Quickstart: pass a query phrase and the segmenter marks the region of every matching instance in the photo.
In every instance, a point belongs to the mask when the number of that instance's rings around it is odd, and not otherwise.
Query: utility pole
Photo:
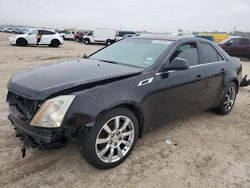
[[[233,29],[233,33],[237,32],[236,31],[236,26],[234,26]]]

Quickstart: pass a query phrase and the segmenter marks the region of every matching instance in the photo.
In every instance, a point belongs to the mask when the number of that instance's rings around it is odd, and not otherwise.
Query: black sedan
[[[74,138],[79,141],[80,151],[87,161],[98,168],[110,168],[119,164],[127,158],[132,151],[138,138],[148,131],[181,117],[209,109],[212,109],[220,114],[226,115],[232,110],[241,79],[242,66],[238,58],[232,58],[218,46],[206,40],[197,38],[163,38],[138,37],[123,40],[96,52],[88,57],[73,61],[68,61],[50,65],[27,71],[13,76],[8,83],[8,90],[7,101],[9,105],[9,114],[8,118],[13,124],[17,134],[24,142],[22,151],[25,156],[25,149],[31,146],[39,148],[51,148],[63,146],[67,140]]]

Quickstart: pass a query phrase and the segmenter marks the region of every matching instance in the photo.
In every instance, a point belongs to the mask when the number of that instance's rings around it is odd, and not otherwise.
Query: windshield
[[[228,38],[224,40],[223,40],[217,44],[223,44],[227,42],[233,38]]]
[[[127,65],[129,66],[133,66],[137,67],[146,68],[153,64],[156,60],[163,52],[169,45],[172,42],[167,40],[144,39],[143,39],[127,39],[120,41],[92,55],[89,59],[93,59],[101,61]]]

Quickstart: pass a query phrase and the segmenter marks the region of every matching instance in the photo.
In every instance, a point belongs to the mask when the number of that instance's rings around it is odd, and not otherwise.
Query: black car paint
[[[111,78],[115,78],[125,76],[132,74],[138,73],[142,70],[140,69],[126,66],[110,64],[98,61],[91,61],[87,59],[81,59],[77,60],[67,61],[61,63],[53,64],[30,70],[13,76],[8,84],[8,90],[19,93],[21,95],[32,100],[43,100],[47,98],[51,95],[60,91],[86,84],[94,83],[102,80],[107,80]],[[46,80],[43,79],[46,78]]]
[[[36,80],[32,72],[23,73],[23,79],[30,83],[21,88],[16,86],[23,83],[17,74],[16,78],[19,83],[15,85],[15,75],[10,81],[8,85],[8,89],[16,94],[28,97],[33,100],[38,100],[42,102],[51,97],[63,94],[72,94],[76,96],[64,118],[62,125],[59,129],[66,135],[71,137],[76,135],[81,128],[89,127],[93,127],[96,119],[109,110],[118,106],[125,106],[134,112],[139,121],[139,125],[140,135],[155,127],[162,125],[179,117],[211,108],[216,107],[222,95],[223,90],[226,85],[231,82],[235,82],[238,86],[241,80],[241,65],[239,60],[231,57],[219,47],[212,43],[206,40],[195,38],[183,38],[179,39],[170,39],[172,42],[162,55],[156,61],[153,65],[143,70],[138,68],[131,67],[84,59],[73,63],[79,63],[91,65],[91,70],[88,74],[96,73],[97,78],[92,77],[91,79],[75,77],[75,79],[64,79],[57,68],[58,65],[52,65],[45,67],[49,72],[55,74],[59,80],[55,83],[50,75],[44,75],[46,79],[44,82],[39,79]],[[177,47],[187,42],[195,42],[199,46],[199,42],[208,43],[214,47],[224,58],[225,60],[221,62],[212,63],[190,67],[188,70],[168,71],[164,70],[163,64],[171,55]],[[140,82],[149,78],[153,78],[151,83],[139,86]],[[74,72],[68,72],[67,77],[74,76]],[[12,118],[13,114],[10,114],[9,119],[13,122]],[[77,75],[82,71],[84,77],[84,71],[79,69]],[[97,69],[104,67],[104,72]],[[55,67],[52,72],[48,69]],[[34,81],[34,87],[30,81]],[[32,87],[27,90],[23,88]],[[60,66],[64,66],[63,62]],[[26,77],[25,74],[30,75]],[[45,82],[46,84],[41,86]]]

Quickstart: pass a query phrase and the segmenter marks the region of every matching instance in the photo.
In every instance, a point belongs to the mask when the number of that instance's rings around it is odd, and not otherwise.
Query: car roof
[[[199,41],[209,43],[210,43],[214,44],[208,40],[201,38],[196,37],[180,36],[157,36],[151,35],[153,36],[140,36],[132,37],[130,38],[137,39],[145,39],[160,40],[166,40],[179,42],[188,40]]]

